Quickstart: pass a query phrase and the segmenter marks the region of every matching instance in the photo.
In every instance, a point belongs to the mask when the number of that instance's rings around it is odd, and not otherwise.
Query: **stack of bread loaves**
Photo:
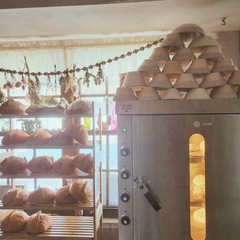
[[[88,133],[84,126],[76,123],[72,124],[71,124],[66,127],[65,131],[62,130],[62,129],[54,133],[53,135],[48,132],[41,129],[38,129],[29,135],[26,133],[22,131],[17,129],[13,130],[8,133],[3,137],[2,142],[3,145],[7,145],[24,144],[33,146],[34,145],[70,145],[74,143],[74,140],[83,145],[87,145],[86,144],[88,140]]]
[[[70,174],[80,170],[85,173],[91,174],[93,172],[93,168],[94,162],[91,153],[88,154],[80,153],[75,156],[64,155],[56,161],[54,161],[53,157],[43,156],[33,157],[27,164],[27,160],[24,158],[13,156],[8,157],[4,159],[4,160],[0,162],[0,172],[7,174],[17,174],[23,172],[28,169],[33,173],[41,174],[48,173],[53,170],[55,173],[62,174]]]
[[[2,202],[3,206],[22,206],[25,204],[35,205],[42,204],[50,204],[55,202],[58,204],[67,204],[78,203],[78,201],[85,203],[89,202],[92,196],[92,188],[87,181],[78,180],[72,182],[68,185],[62,187],[56,191],[56,192],[46,187],[39,187],[34,190],[30,193],[24,189],[20,188],[15,188],[10,190],[3,195]]]
[[[43,214],[40,210],[39,212],[34,214],[29,217],[29,215],[23,211],[15,210],[13,210],[10,214],[5,217],[1,223],[1,229],[3,232],[12,233],[18,232],[22,230],[26,227],[27,232],[30,233],[37,234],[45,232],[49,228],[50,228],[52,224],[52,220],[50,216],[47,214]]]

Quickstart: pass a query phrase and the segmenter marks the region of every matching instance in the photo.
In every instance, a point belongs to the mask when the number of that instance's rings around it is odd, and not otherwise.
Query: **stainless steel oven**
[[[118,147],[119,181],[118,185],[119,195],[119,240],[208,240],[240,240],[240,99],[226,100],[139,101],[117,102],[116,110],[118,115]]]

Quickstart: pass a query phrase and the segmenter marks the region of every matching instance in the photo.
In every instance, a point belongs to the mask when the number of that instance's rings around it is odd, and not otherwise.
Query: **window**
[[[80,89],[82,99],[100,102],[102,105],[102,120],[103,124],[102,149],[103,182],[103,204],[106,206],[117,206],[118,202],[117,185],[118,179],[117,166],[118,168],[117,157],[117,134],[116,129],[111,131],[111,122],[108,120],[115,105],[112,101],[115,90],[119,84],[119,78],[111,79],[110,84],[106,76],[104,84],[96,86],[92,83],[88,89],[85,85],[81,84]],[[15,184],[18,185],[26,185],[26,190],[31,191],[39,185],[53,189],[59,188],[62,183],[62,179],[38,179],[35,181],[32,179],[16,179]],[[54,156],[55,161],[63,155],[61,149],[38,149],[34,150],[28,149],[16,149],[14,152],[15,155],[21,157],[25,157],[29,162],[34,155],[39,156],[43,155]],[[12,119],[11,121],[7,119],[1,119],[0,123],[1,131],[1,136],[11,129],[21,129],[24,123],[27,124],[26,120],[35,120],[34,118],[30,119],[22,119],[19,116],[19,119]],[[58,119],[40,118],[43,128],[54,131],[58,129],[62,128],[62,119]],[[8,96],[21,102],[27,106],[30,105],[28,100],[26,99],[22,90],[17,89],[13,91],[11,90],[7,92]],[[46,92],[46,86],[43,86],[42,94]],[[89,150],[82,150],[80,152],[89,153]],[[53,92],[49,91],[48,95],[54,95]],[[5,185],[5,182],[1,182],[0,185]],[[84,119],[82,124],[84,124]]]

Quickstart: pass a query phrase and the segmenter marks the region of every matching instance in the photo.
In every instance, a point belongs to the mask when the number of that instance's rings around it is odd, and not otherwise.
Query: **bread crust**
[[[89,202],[93,194],[92,188],[88,183],[87,181],[83,182],[84,181],[74,181],[76,182],[72,182],[69,188],[69,191],[72,196],[76,199],[84,203],[85,203]]]
[[[5,158],[0,164],[0,172],[8,174],[15,174],[23,172],[27,167],[27,162],[26,158],[22,158],[13,156],[12,156]]]
[[[66,127],[65,132],[67,134],[73,138],[81,144],[83,145],[87,145],[86,144],[88,140],[88,132],[85,128],[84,125],[79,125],[81,124],[73,123],[75,124],[71,124]]]
[[[1,229],[3,232],[14,233],[23,230],[26,225],[27,222],[29,218],[28,214],[22,211],[17,210],[13,210],[10,214],[5,217],[1,224]]]
[[[29,135],[29,136],[26,140],[26,144],[29,145],[47,145],[52,136],[50,133],[41,129],[37,129],[36,131]]]
[[[28,201],[29,193],[28,191],[22,188],[14,188],[5,193],[2,198],[2,204],[5,206],[21,206],[27,202]]]
[[[73,158],[72,162],[75,167],[80,169],[82,171],[86,173],[92,173],[93,171],[93,158],[91,154],[92,153],[87,154],[87,155],[83,153],[81,153],[77,155]]]
[[[18,144],[23,144],[27,141],[26,140],[29,136],[28,134],[18,129],[14,129],[16,130],[13,130],[8,133],[3,137],[2,142],[3,145]]]
[[[53,134],[49,142],[49,145],[68,145],[73,144],[73,138],[67,134],[66,134],[62,129],[58,131]]]
[[[38,204],[44,204],[53,203],[55,196],[55,192],[52,190],[48,188],[44,187],[39,187],[29,194],[28,201],[31,205]]]
[[[37,212],[39,213],[36,213],[30,216],[27,222],[27,231],[28,233],[32,233],[36,234],[45,232],[48,228],[50,228],[52,224],[52,220],[50,216],[48,214],[44,214],[40,211]]]
[[[65,185],[67,186],[64,186],[57,190],[55,198],[56,203],[59,204],[70,204],[77,203],[77,200],[72,197],[69,191],[69,185]]]
[[[45,156],[41,156],[37,157],[33,157],[29,162],[27,166],[27,167],[31,172],[36,173],[42,174],[45,173],[49,172],[52,168],[54,161],[53,157]]]
[[[14,99],[9,99],[9,100],[3,103],[0,107],[0,114],[4,114],[19,115],[25,115],[25,111],[26,109],[25,104],[24,106],[21,102],[17,101],[12,100]]]
[[[72,157],[68,156],[69,155],[65,155],[63,156],[56,161],[55,161],[53,165],[53,169],[56,173],[61,174],[68,174],[73,173],[77,170],[76,169],[72,163]]]

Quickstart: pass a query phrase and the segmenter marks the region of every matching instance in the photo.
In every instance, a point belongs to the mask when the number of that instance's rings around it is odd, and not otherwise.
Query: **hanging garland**
[[[93,80],[96,85],[100,85],[104,80],[104,74],[102,68],[105,64],[110,63],[114,61],[118,61],[119,59],[123,59],[128,56],[138,53],[139,51],[143,51],[147,48],[151,48],[154,45],[156,45],[164,40],[163,38],[159,39],[159,40],[145,46],[141,46],[141,47],[130,52],[130,51],[125,54],[120,55],[106,61],[102,61],[93,65],[89,65],[88,67],[76,68],[76,65],[73,65],[73,69],[69,70],[67,69],[63,71],[56,71],[56,64],[54,67],[54,72],[30,72],[27,63],[26,56],[25,58],[25,62],[23,71],[19,71],[1,68],[0,67],[0,72],[3,72],[5,76],[6,82],[3,87],[5,89],[9,88],[12,89],[15,87],[21,87],[24,91],[27,83],[30,90],[34,91],[39,92],[39,84],[40,82],[38,78],[40,76],[47,76],[47,84],[48,88],[54,87],[51,81],[51,76],[55,76],[55,81],[54,86],[56,86],[56,76],[60,74],[59,83],[60,85],[64,84],[66,85],[65,92],[69,89],[75,87],[72,85],[76,82],[75,73],[77,72],[84,71],[86,72],[83,79],[83,84],[86,84],[89,88],[90,78],[93,78]],[[93,75],[88,71],[94,68],[94,67],[98,67],[98,71],[97,75]],[[21,82],[16,82],[15,74],[18,74],[22,76]],[[7,80],[7,74],[10,74],[11,78],[11,82]],[[29,78],[31,76],[35,77],[35,82]],[[24,75],[28,76],[28,81],[25,80]],[[24,71],[26,67],[27,71]],[[72,73],[73,77],[70,76]]]

